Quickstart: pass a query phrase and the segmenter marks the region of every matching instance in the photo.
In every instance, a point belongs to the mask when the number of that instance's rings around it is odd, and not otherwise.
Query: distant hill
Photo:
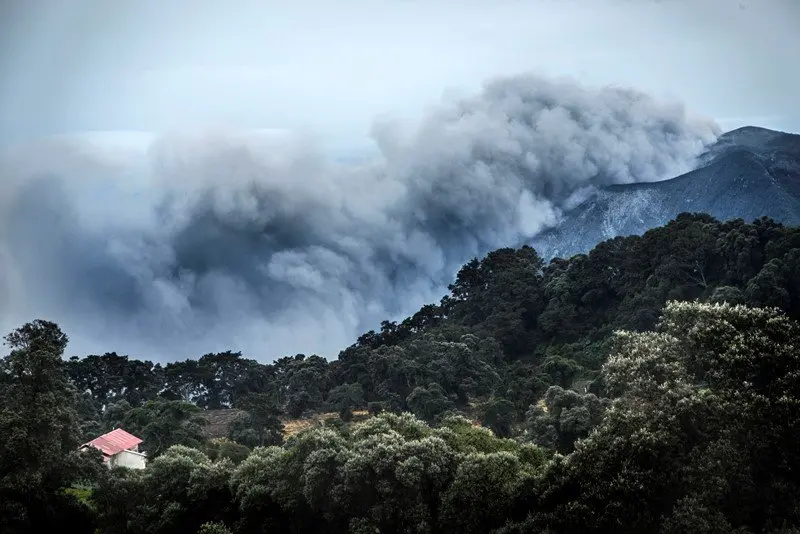
[[[537,236],[531,245],[545,258],[564,257],[587,252],[600,242],[617,236],[638,235],[653,227],[661,226],[683,212],[707,213],[721,220],[741,218],[749,222],[764,215],[788,225],[800,225],[800,136],[756,127],[744,127],[724,134],[700,157],[701,167],[678,177],[660,182],[608,186],[567,213],[560,225]]]

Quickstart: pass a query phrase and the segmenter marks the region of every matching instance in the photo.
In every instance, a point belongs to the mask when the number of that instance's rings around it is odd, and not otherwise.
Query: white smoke
[[[498,246],[517,246],[557,221],[561,212],[601,185],[665,179],[692,168],[698,155],[720,132],[714,122],[692,116],[679,104],[659,102],[633,90],[615,88],[589,89],[570,81],[523,76],[493,80],[477,96],[440,105],[409,132],[383,120],[372,130],[381,153],[365,161],[343,163],[327,158],[306,138],[281,132],[210,132],[148,138],[124,136],[108,147],[109,137],[52,140],[8,152],[2,162],[0,258],[0,321],[5,331],[37,316],[57,321],[72,338],[72,353],[119,351],[138,357],[165,360],[197,356],[208,351],[234,349],[263,360],[300,352],[332,356],[381,320],[413,312],[421,303],[437,300],[461,264]]]

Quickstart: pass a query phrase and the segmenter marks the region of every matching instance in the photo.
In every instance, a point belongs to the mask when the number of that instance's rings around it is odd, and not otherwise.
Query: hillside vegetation
[[[800,525],[800,488],[797,484],[800,393],[800,231],[767,220],[719,222],[703,214],[686,214],[639,237],[617,238],[600,244],[588,254],[544,263],[533,248],[501,249],[466,264],[440,303],[427,305],[401,323],[383,322],[379,331],[364,334],[333,361],[297,354],[264,365],[233,351],[162,365],[110,353],[62,360],[68,337],[53,322],[33,321],[6,337],[12,351],[1,363],[0,456],[4,475],[0,487],[0,530],[37,533],[69,521],[78,532],[128,533],[263,532],[789,532]],[[145,471],[102,470],[93,455],[74,453],[78,444],[118,425],[141,437],[152,461]]]

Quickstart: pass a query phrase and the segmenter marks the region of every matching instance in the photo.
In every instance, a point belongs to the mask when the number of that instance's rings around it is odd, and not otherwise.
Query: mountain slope
[[[700,159],[701,167],[678,177],[660,182],[617,185],[604,188],[566,214],[560,225],[537,236],[532,244],[544,258],[565,257],[588,251],[599,242],[617,236],[641,234],[650,228],[662,225],[682,212],[705,212],[721,220],[740,218],[749,221],[765,215],[785,224],[800,225],[800,136],[753,127],[745,127],[723,134]]]

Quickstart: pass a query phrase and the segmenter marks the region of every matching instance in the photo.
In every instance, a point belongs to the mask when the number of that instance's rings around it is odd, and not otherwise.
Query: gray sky
[[[569,75],[589,84],[625,84],[656,96],[681,99],[693,110],[716,119],[724,130],[749,123],[792,131],[800,131],[800,31],[800,3],[796,0],[442,0],[236,1],[186,0],[139,0],[124,2],[101,0],[0,0],[0,140],[17,140],[46,134],[91,130],[160,130],[222,125],[237,128],[289,128],[309,131],[340,149],[356,149],[376,117],[384,114],[415,119],[444,95],[475,91],[487,78],[531,71],[546,75]]]
[[[302,351],[331,357],[384,318],[398,319],[439,298],[463,262],[501,246],[517,246],[558,221],[564,209],[600,185],[668,179],[693,167],[697,155],[723,131],[747,124],[800,132],[799,0],[393,0],[286,1],[132,0],[0,0],[0,330],[5,332],[36,316],[56,321],[71,335],[70,353],[114,351],[166,361],[230,348],[264,360]],[[373,134],[378,149],[355,161],[338,158],[363,152]]]

